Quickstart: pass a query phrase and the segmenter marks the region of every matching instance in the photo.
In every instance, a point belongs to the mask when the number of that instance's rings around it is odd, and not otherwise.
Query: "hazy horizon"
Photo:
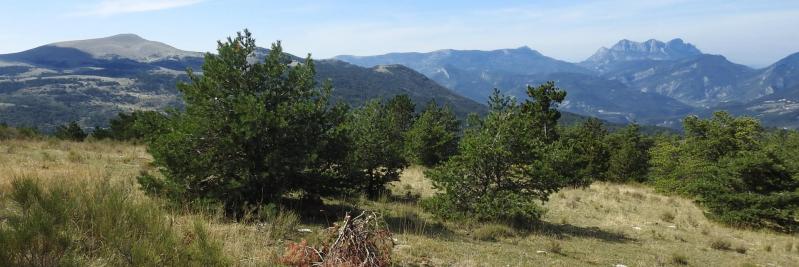
[[[428,52],[442,49],[491,50],[527,46],[547,56],[571,62],[583,61],[601,47],[609,47],[622,39],[637,41],[683,39],[706,53],[723,55],[734,62],[755,67],[763,67],[799,50],[799,33],[790,29],[799,28],[799,1],[690,1],[674,0],[652,1],[565,1],[556,3],[515,1],[479,2],[438,1],[434,3],[412,1],[399,3],[370,1],[296,1],[290,5],[281,5],[273,1],[166,0],[162,1],[98,0],[63,3],[59,1],[14,2],[6,4],[0,22],[14,26],[0,30],[0,54],[17,52],[54,42],[104,37],[124,33],[133,33],[149,40],[163,42],[180,49],[194,51],[213,51],[215,42],[245,28],[251,29],[262,47],[280,39],[288,52],[299,55],[310,53],[316,58],[328,58],[338,55],[373,55],[394,52]]]

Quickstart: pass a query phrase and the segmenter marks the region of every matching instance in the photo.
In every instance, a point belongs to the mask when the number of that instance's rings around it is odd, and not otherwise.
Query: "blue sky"
[[[161,41],[185,50],[208,51],[215,49],[215,41],[248,27],[264,47],[274,40],[282,40],[286,51],[301,55],[311,52],[315,58],[325,58],[341,54],[370,55],[389,52],[428,51],[447,48],[462,49],[488,49],[511,48],[526,45],[549,56],[573,62],[583,60],[602,46],[610,46],[620,39],[643,41],[651,38],[666,40],[679,37],[696,45],[706,53],[723,54],[734,62],[755,66],[764,66],[792,53],[799,52],[799,1],[695,1],[673,0],[603,1],[403,1],[354,0],[349,1],[161,0],[128,0],[22,1],[0,0],[0,53],[10,53],[57,41],[102,37],[120,33],[136,33],[147,39]]]

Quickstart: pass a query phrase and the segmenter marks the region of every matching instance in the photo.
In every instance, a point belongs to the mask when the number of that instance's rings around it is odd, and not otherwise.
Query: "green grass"
[[[167,215],[161,208],[150,201],[129,199],[127,192],[131,187],[103,182],[96,184],[63,184],[49,185],[46,190],[34,178],[22,178],[12,181],[11,191],[2,198],[4,223],[0,227],[0,266],[75,266],[100,264],[142,266],[225,266],[227,262],[218,243],[209,237],[202,222],[195,222],[189,231],[180,231],[167,220]]]
[[[98,232],[109,236],[122,229],[141,233],[152,232],[164,233],[181,241],[203,239],[219,246],[220,255],[232,265],[245,266],[272,266],[288,242],[297,242],[303,239],[314,240],[320,231],[330,226],[346,212],[367,209],[381,212],[396,241],[392,260],[399,266],[612,266],[620,263],[629,266],[671,266],[687,264],[693,266],[768,266],[793,266],[799,259],[799,237],[764,230],[754,231],[726,227],[707,220],[702,211],[691,200],[661,195],[644,186],[596,183],[586,189],[567,189],[555,194],[543,206],[548,210],[540,222],[519,229],[500,222],[482,223],[467,220],[454,222],[441,220],[421,209],[418,199],[432,196],[436,191],[423,174],[425,168],[414,166],[404,172],[401,180],[391,185],[392,194],[374,202],[365,198],[349,199],[325,199],[325,207],[313,210],[300,210],[276,207],[264,207],[253,211],[247,220],[233,221],[219,208],[176,208],[159,204],[161,200],[145,196],[135,185],[135,177],[143,170],[156,173],[149,164],[151,160],[144,147],[124,143],[104,142],[75,142],[36,140],[0,140],[0,194],[5,201],[0,202],[0,222],[7,230],[9,213],[19,209],[9,201],[15,177],[38,177],[37,183],[43,191],[51,192],[64,185],[64,191],[77,195],[74,188],[90,188],[85,196],[93,196],[96,189],[106,186],[120,189],[125,199],[142,207],[153,207],[159,216],[141,218],[162,218],[168,227],[156,227],[158,231],[127,225]],[[100,265],[86,250],[78,249],[73,252],[81,263]],[[717,250],[710,246],[716,239],[729,242],[728,249]],[[745,254],[737,252],[735,248],[746,248]],[[102,206],[102,202],[91,200],[94,204]],[[197,232],[196,225],[206,230]],[[122,238],[117,244],[126,244]],[[196,232],[208,235],[187,234]],[[102,236],[96,233],[85,236]]]

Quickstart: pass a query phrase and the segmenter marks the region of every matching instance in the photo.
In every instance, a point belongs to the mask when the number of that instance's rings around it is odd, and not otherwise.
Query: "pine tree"
[[[765,132],[757,120],[747,117],[735,117],[725,112],[716,112],[711,119],[703,119],[693,116],[686,117],[684,121],[685,137],[681,140],[670,139],[660,140],[652,151],[652,181],[660,191],[673,192],[696,198],[708,211],[708,217],[733,226],[768,228],[785,232],[799,231],[799,223],[795,220],[799,209],[799,170],[796,168],[795,155],[796,142],[782,133]]]
[[[407,94],[401,94],[393,97],[384,105],[387,111],[387,114],[390,118],[392,122],[393,127],[399,131],[404,133],[410,128],[414,121],[415,105]]]
[[[651,141],[642,136],[640,132],[640,126],[636,124],[631,124],[620,131],[609,136],[609,142],[611,155],[610,156],[608,170],[608,179],[619,182],[632,181],[644,182],[649,169],[649,158],[650,160],[649,150],[652,145]]]
[[[405,135],[405,148],[406,154],[411,162],[424,165],[430,167],[446,160],[457,152],[459,125],[458,121],[454,114],[448,106],[440,107],[432,100]]]
[[[402,153],[403,145],[402,132],[397,129],[396,122],[392,116],[392,110],[375,100],[371,100],[360,108],[353,110],[346,119],[345,125],[351,144],[347,157],[347,166],[351,167],[350,179],[356,180],[359,187],[371,197],[376,197],[383,193],[385,185],[389,182],[398,180],[401,172],[407,165]]]
[[[562,143],[561,147],[568,148],[572,154],[570,164],[576,178],[583,180],[579,184],[587,185],[594,180],[605,180],[607,175],[610,153],[606,138],[608,133],[599,119],[594,118],[590,118],[578,126],[568,127],[561,137],[560,143]]]
[[[512,98],[503,96],[496,89],[490,98],[488,115],[482,120],[472,117],[459,144],[459,153],[440,165],[425,173],[442,192],[424,203],[424,207],[435,213],[447,217],[467,216],[480,220],[510,220],[521,222],[537,219],[543,213],[537,202],[547,200],[549,195],[563,187],[574,183],[574,178],[566,176],[571,167],[568,163],[572,154],[555,141],[554,129],[546,130],[540,125],[549,125],[553,127],[557,124],[558,112],[549,108],[553,105],[544,98],[538,98],[536,102],[526,102],[522,107]],[[554,88],[554,84],[549,83],[538,88]],[[558,90],[555,95],[566,95]],[[533,108],[539,105],[547,108]]]
[[[540,129],[542,138],[546,142],[550,142],[558,138],[556,130],[557,122],[561,115],[556,106],[566,98],[566,92],[555,86],[554,81],[549,81],[536,87],[527,86],[527,94],[530,99],[525,102],[523,106],[524,111],[532,115],[533,124],[536,128]]]
[[[326,164],[336,159],[324,158],[335,154],[328,151],[330,139],[337,127],[331,123],[331,116],[339,116],[328,110],[329,82],[319,88],[314,79],[314,62],[308,57],[303,62],[292,63],[283,53],[279,42],[273,44],[268,56],[262,61],[254,59],[255,41],[247,30],[218,44],[218,54],[205,54],[202,76],[189,71],[190,82],[178,85],[186,104],[185,111],[172,114],[159,134],[150,139],[149,150],[167,180],[141,179],[145,187],[157,191],[167,190],[170,195],[188,200],[201,199],[220,200],[235,212],[242,204],[269,201],[281,196],[284,192],[296,190],[312,195],[336,186],[337,181],[331,175],[334,164]]]
[[[65,125],[61,125],[56,128],[55,132],[55,136],[60,139],[65,140],[69,140],[73,141],[82,142],[88,135],[78,124],[75,120]]]

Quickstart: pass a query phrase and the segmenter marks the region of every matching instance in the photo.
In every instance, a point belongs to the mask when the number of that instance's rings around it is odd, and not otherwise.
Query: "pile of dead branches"
[[[322,244],[318,246],[308,246],[305,240],[299,243],[290,244],[281,259],[281,263],[294,266],[355,267],[389,266],[391,261],[390,257],[394,244],[391,233],[382,225],[383,221],[377,213],[364,211],[360,215],[353,217],[347,214],[342,222],[336,224],[325,231]]]

